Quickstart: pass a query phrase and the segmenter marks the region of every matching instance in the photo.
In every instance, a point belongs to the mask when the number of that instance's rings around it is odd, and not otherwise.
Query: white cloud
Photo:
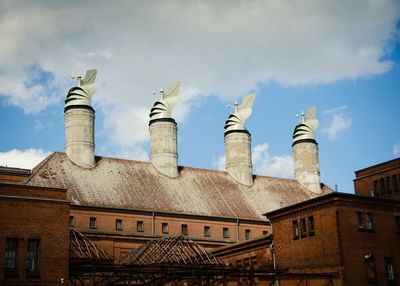
[[[393,155],[396,156],[400,156],[400,144],[397,144],[393,146]]]
[[[323,128],[321,132],[324,134],[327,134],[329,139],[332,140],[336,139],[340,133],[351,127],[352,121],[352,120],[347,113],[347,106],[342,106],[329,110],[327,110],[323,111],[323,114],[327,115],[329,119],[328,120],[329,122],[327,127]]]
[[[266,142],[255,146],[252,150],[253,173],[257,175],[261,175],[274,177],[289,178],[294,178],[294,166],[293,157],[289,155],[273,156],[269,152],[269,146]],[[220,170],[225,170],[226,159],[225,155],[224,155],[217,158],[212,164],[215,167]]]
[[[44,158],[50,154],[50,152],[47,152],[40,149],[33,149],[21,150],[14,149],[4,152],[0,152],[0,166],[4,166],[20,168],[31,169],[41,162]]]
[[[255,87],[259,83],[273,80],[285,85],[315,84],[382,74],[390,69],[393,63],[384,58],[396,36],[396,22],[400,16],[400,1],[322,1],[314,0],[298,2],[256,0],[252,1],[121,1],[116,5],[110,1],[76,1],[72,3],[59,1],[3,2],[0,11],[0,39],[6,39],[0,46],[0,95],[3,103],[21,107],[27,113],[40,112],[63,99],[68,89],[74,82],[68,79],[68,75],[82,74],[89,68],[98,68],[98,90],[93,99],[96,108],[101,108],[106,115],[106,123],[109,140],[118,145],[143,143],[148,137],[144,110],[148,113],[154,100],[152,91],[175,80],[182,80],[181,104],[174,111],[177,120],[182,121],[191,109],[202,96],[214,94],[226,99],[237,98]],[[32,66],[37,66],[41,72],[33,83],[29,71]],[[41,76],[46,71],[54,78],[43,83]],[[132,120],[127,130],[124,118]]]
[[[293,157],[289,155],[272,156],[269,151],[269,146],[266,142],[255,146],[252,153],[253,169],[255,174],[275,177],[292,178],[294,177],[294,166]]]

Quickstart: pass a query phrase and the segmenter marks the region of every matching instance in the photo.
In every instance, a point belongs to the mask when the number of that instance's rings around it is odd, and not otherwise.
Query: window
[[[392,191],[391,190],[390,177],[388,177],[390,176],[386,177],[386,190],[389,195]]]
[[[251,230],[250,229],[246,229],[245,232],[245,239],[248,240],[251,238]]]
[[[377,283],[376,270],[374,255],[370,254],[365,254],[364,257],[365,265],[367,280],[369,284],[375,284]]]
[[[162,233],[164,234],[168,234],[168,223],[162,223]]]
[[[385,185],[384,180],[382,177],[380,180],[380,191],[382,195],[385,194]]]
[[[116,219],[115,224],[115,228],[117,231],[121,231],[123,229],[122,224],[122,219]]]
[[[373,192],[374,196],[378,196],[379,198],[379,192],[380,194],[378,186],[378,180],[374,180],[373,185],[374,185]]]
[[[210,226],[204,226],[204,236],[206,237],[210,237],[211,235],[211,231]]]
[[[363,229],[364,228],[363,221],[363,216],[361,212],[356,212],[357,216],[357,226],[359,229]]]
[[[69,216],[69,225],[70,227],[74,227],[75,225],[74,216]]]
[[[395,221],[396,231],[399,232],[400,232],[400,216],[395,216]]]
[[[186,224],[182,224],[181,227],[181,234],[184,235],[188,235],[188,226]]]
[[[137,221],[137,228],[136,226],[137,232],[144,232],[144,222],[142,221]]]
[[[296,220],[292,222],[293,224],[293,237],[294,239],[298,239],[299,237],[299,230],[298,221]]]
[[[312,216],[308,217],[308,226],[309,236],[313,236],[315,233],[314,218],[315,217]]]
[[[223,228],[223,237],[225,238],[229,238],[229,228]]]
[[[393,266],[393,258],[391,257],[386,257],[384,258],[385,264],[386,279],[389,281],[391,281],[395,280]]]
[[[366,225],[368,230],[372,230],[374,228],[373,225],[373,215],[370,213],[366,213]]]
[[[307,219],[303,218],[301,219],[300,220],[300,225],[301,237],[303,238],[307,236],[306,221],[306,220]]]
[[[90,229],[96,229],[97,227],[97,222],[95,217],[90,217]]]
[[[392,182],[393,190],[394,192],[398,192],[399,191],[398,178],[397,180],[398,176],[397,175],[393,175],[392,178]]]
[[[262,235],[266,235],[270,232],[267,231],[262,231]]]
[[[26,269],[28,277],[29,276],[37,276],[39,267],[39,240],[37,239],[28,239],[27,242],[26,264]]]
[[[6,239],[5,252],[5,275],[8,276],[18,276],[17,271],[17,257],[18,239],[16,238],[8,238]]]

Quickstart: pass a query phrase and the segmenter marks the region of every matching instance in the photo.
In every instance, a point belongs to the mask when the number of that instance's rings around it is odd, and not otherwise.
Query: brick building
[[[0,285],[59,285],[68,281],[69,233],[68,223],[69,209],[69,203],[66,199],[66,189],[31,186],[1,182],[0,187],[0,252],[2,259],[0,259]],[[7,167],[6,173],[11,172]]]
[[[354,180],[355,193],[359,195],[380,197],[387,198],[400,199],[400,158],[399,158],[381,163],[359,170],[355,172],[356,177]]]
[[[336,273],[340,275],[334,280],[334,285],[397,285],[400,281],[400,205],[399,201],[340,193],[331,193],[304,202],[266,213],[266,217],[272,222],[274,237],[274,252],[277,268],[296,273]],[[280,285],[292,285],[290,280],[284,280]],[[315,282],[308,285],[320,285]]]

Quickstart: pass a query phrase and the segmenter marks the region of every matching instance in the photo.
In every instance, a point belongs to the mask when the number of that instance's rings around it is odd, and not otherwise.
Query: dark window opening
[[[363,216],[361,212],[356,212],[357,216],[357,226],[359,229],[363,229],[364,228],[363,221]]]
[[[374,229],[373,222],[373,215],[371,213],[367,213],[366,216],[366,225],[367,229],[372,230]]]
[[[75,225],[75,223],[74,216],[69,216],[69,225],[70,227],[74,227]]]
[[[306,220],[307,219],[304,218],[300,219],[300,225],[301,237],[303,238],[307,236]]]
[[[95,217],[90,217],[90,229],[96,229],[97,227],[97,221]]]
[[[381,178],[380,181],[380,191],[383,196],[385,193],[385,183],[383,178]]]
[[[374,180],[373,185],[374,185],[373,190],[373,192],[374,196],[375,196],[379,197],[380,193],[378,185],[378,180]]]
[[[162,233],[164,234],[168,234],[168,223],[162,223]]]
[[[39,240],[37,239],[28,239],[27,242],[26,264],[26,268],[27,276],[30,277],[39,277]]]
[[[393,175],[392,178],[393,191],[396,192],[400,191],[399,190],[398,180],[398,176],[397,175]]]
[[[313,236],[315,233],[314,217],[313,216],[309,216],[311,217],[308,217],[308,226],[309,236]]]
[[[386,178],[386,190],[389,195],[392,191],[391,189],[391,185],[390,181],[391,181],[389,176],[387,177]]]
[[[375,263],[374,255],[370,254],[365,254],[364,257],[365,265],[367,280],[368,284],[377,284],[376,268]]]
[[[139,232],[144,232],[144,222],[142,221],[137,221],[136,228],[138,233]]]
[[[223,228],[223,237],[225,238],[229,238],[229,228]]]
[[[245,232],[245,239],[248,240],[251,238],[251,230],[250,229],[246,229]]]
[[[396,231],[399,232],[400,232],[400,216],[395,216],[395,223]]]
[[[391,257],[385,257],[384,260],[385,264],[385,268],[386,278],[388,281],[394,281],[395,279],[394,271],[393,266],[393,258]]]
[[[298,221],[296,220],[292,222],[293,224],[293,237],[294,239],[298,239],[299,237],[299,230]]]
[[[210,237],[211,235],[211,230],[209,226],[204,226],[204,236],[206,237]]]
[[[186,224],[182,224],[181,227],[181,234],[184,235],[188,235],[188,226]]]
[[[267,235],[269,232],[265,230],[263,232],[262,230],[262,235]]]
[[[122,221],[122,219],[116,219],[115,224],[115,228],[118,232],[119,231],[123,230]]]
[[[5,252],[5,276],[8,277],[18,277],[17,266],[17,259],[18,239],[16,238],[8,238],[6,239]]]

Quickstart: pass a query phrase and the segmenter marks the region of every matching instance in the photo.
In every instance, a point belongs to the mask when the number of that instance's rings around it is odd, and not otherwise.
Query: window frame
[[[188,225],[186,224],[181,224],[181,234],[185,236],[189,235],[188,234]]]
[[[364,257],[365,267],[367,282],[370,284],[376,284],[377,282],[377,274],[376,269],[375,258],[373,254],[365,254]]]
[[[309,216],[307,220],[308,230],[308,235],[310,236],[314,236],[315,234],[315,221],[313,216]]]
[[[246,240],[250,240],[251,238],[251,230],[249,229],[245,229],[245,238]]]
[[[364,225],[363,213],[359,211],[356,212],[357,224],[357,228],[359,229],[363,229],[365,228]]]
[[[391,185],[391,177],[389,176],[387,176],[385,180],[386,193],[389,194],[393,193],[392,192]]]
[[[209,226],[204,226],[204,236],[207,237],[211,237],[211,227]]]
[[[90,217],[89,220],[89,228],[92,229],[97,229],[97,218],[95,217]]]
[[[229,232],[229,228],[225,227],[223,227],[222,234],[223,234],[223,238],[229,238],[230,236]]]
[[[301,238],[303,238],[307,237],[307,231],[306,218],[301,218],[300,221],[300,234]]]
[[[393,188],[393,192],[398,192],[399,190],[399,183],[398,178],[400,177],[396,174],[395,174],[393,175],[392,176],[392,182]]]
[[[28,239],[26,245],[26,254],[25,267],[26,273],[28,277],[35,277],[35,278],[39,277],[40,261],[39,257],[40,255],[40,240],[38,239]]]
[[[144,232],[144,221],[138,221],[140,220],[136,221],[136,232]]]
[[[118,231],[122,231],[123,229],[123,220],[121,219],[116,219],[115,222],[115,230]]]
[[[387,281],[394,282],[396,277],[394,272],[394,268],[393,257],[384,257],[385,272],[385,276]]]
[[[5,241],[4,263],[4,273],[5,277],[18,277],[18,248],[19,242],[18,238],[7,237]],[[11,261],[12,263],[9,262]]]
[[[293,239],[295,240],[299,239],[300,235],[299,225],[298,220],[294,220],[292,221],[293,233]]]
[[[373,214],[369,212],[368,211],[365,215],[366,227],[367,230],[374,230],[374,223]]]
[[[161,226],[161,230],[162,234],[167,234],[169,233],[168,224],[169,223],[162,223]]]

